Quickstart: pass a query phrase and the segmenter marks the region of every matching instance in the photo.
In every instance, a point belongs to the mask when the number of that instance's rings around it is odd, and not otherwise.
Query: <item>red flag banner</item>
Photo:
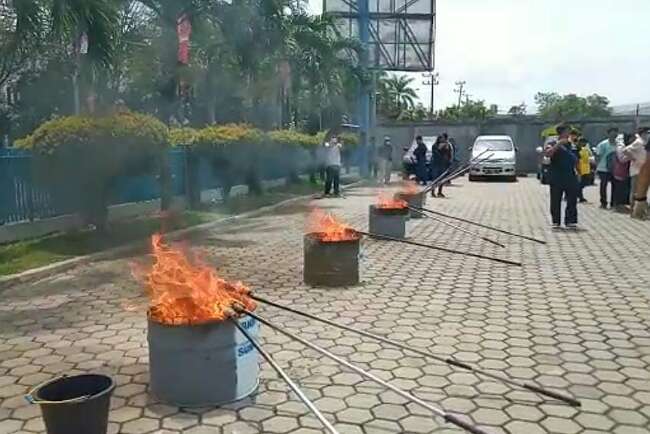
[[[178,53],[177,58],[179,63],[185,65],[189,64],[190,54],[190,39],[192,30],[192,26],[188,15],[185,13],[178,18],[177,23],[178,49]]]

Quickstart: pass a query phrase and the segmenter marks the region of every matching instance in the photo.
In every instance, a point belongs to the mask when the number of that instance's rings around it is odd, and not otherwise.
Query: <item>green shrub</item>
[[[198,134],[198,130],[191,128],[173,128],[169,130],[169,141],[172,146],[191,146],[195,144]]]
[[[268,133],[269,140],[276,145],[284,146],[282,145],[297,146],[308,149],[318,146],[321,142],[319,136],[315,135],[310,135],[298,132],[294,130],[275,130]]]
[[[111,183],[120,175],[138,175],[160,171],[162,183],[168,182],[168,171],[165,165],[169,136],[168,128],[154,117],[128,112],[121,112],[102,117],[76,116],[58,118],[42,124],[32,134],[17,142],[17,146],[33,151],[35,180],[47,186],[59,203],[65,203],[79,212],[87,223],[95,225],[98,229],[105,229]],[[169,192],[163,187],[163,196]]]
[[[265,139],[263,132],[246,124],[228,124],[224,125],[219,125],[209,126],[198,131],[195,138],[195,145],[201,147],[224,147],[227,145],[258,145],[263,143]]]

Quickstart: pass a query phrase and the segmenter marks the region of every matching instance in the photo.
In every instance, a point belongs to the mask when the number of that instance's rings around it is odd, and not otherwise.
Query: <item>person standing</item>
[[[626,206],[629,202],[629,185],[630,181],[629,174],[630,163],[628,158],[624,155],[623,150],[627,144],[631,144],[634,138],[631,134],[624,134],[623,143],[617,146],[616,152],[610,157],[612,161],[612,208],[617,212],[621,213],[629,211]]]
[[[591,173],[591,163],[592,153],[588,142],[586,138],[583,137],[578,139],[577,144],[577,154],[578,162],[577,167],[579,179],[579,183],[578,198],[580,203],[586,203],[588,202],[584,196],[584,188],[588,185]]]
[[[432,178],[435,180],[445,173],[450,168],[453,156],[452,153],[452,148],[445,135],[438,137],[435,145],[433,146],[432,171]],[[437,197],[444,198],[443,190],[444,182],[439,182],[437,187]],[[432,191],[432,197],[436,197],[435,187]]]
[[[426,145],[423,140],[422,136],[416,136],[416,147],[414,151],[414,155],[416,162],[416,169],[415,169],[417,181],[419,184],[426,185],[427,181],[427,170],[426,161],[427,149]]]
[[[576,168],[577,158],[571,147],[569,140],[569,127],[565,125],[559,125],[557,129],[558,140],[547,145],[544,151],[545,155],[551,159],[549,171],[550,183],[550,209],[552,220],[553,228],[558,229],[561,225],[561,206],[563,196],[566,196],[565,225],[568,228],[577,228],[578,218],[577,204],[578,182]]]
[[[369,177],[374,180],[378,178],[379,172],[379,160],[375,137],[371,136],[368,151],[368,169]]]
[[[340,181],[341,159],[341,155],[342,143],[339,142],[339,137],[335,135],[327,142],[325,142],[323,150],[324,158],[324,163],[326,175],[325,186],[325,195],[329,195],[333,188],[335,197],[340,195]]]
[[[606,209],[608,205],[608,201],[607,188],[608,184],[612,184],[610,198],[610,205],[613,198],[612,169],[613,157],[615,153],[617,145],[617,139],[619,132],[618,128],[612,127],[607,130],[608,138],[598,144],[596,150],[596,154],[598,161],[596,170],[600,181],[600,198],[601,208]]]
[[[384,139],[384,142],[379,152],[380,180],[382,180],[384,184],[389,184],[391,176],[392,171],[393,157],[393,149],[390,137],[386,136]]]
[[[637,130],[635,140],[631,143],[623,148],[622,154],[630,161],[630,176],[631,180],[630,197],[630,205],[634,205],[634,196],[637,184],[639,174],[648,156],[647,148],[650,137],[650,128],[642,127]]]

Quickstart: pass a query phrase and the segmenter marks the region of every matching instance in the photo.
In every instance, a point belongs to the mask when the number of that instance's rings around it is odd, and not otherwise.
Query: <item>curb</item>
[[[0,292],[18,284],[41,279],[62,273],[78,266],[104,260],[112,259],[145,248],[147,240],[143,239],[103,251],[68,259],[18,273],[0,277]],[[243,213],[219,219],[198,225],[177,230],[166,234],[166,238],[173,240],[194,232],[199,232],[223,224],[239,220],[258,216],[295,202],[314,198],[316,194],[299,196]],[[363,179],[350,184],[340,186],[343,191],[363,185],[367,181]]]

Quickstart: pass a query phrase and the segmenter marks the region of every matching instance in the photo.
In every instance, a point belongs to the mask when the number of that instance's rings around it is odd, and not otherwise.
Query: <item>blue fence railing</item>
[[[33,181],[32,155],[27,151],[0,148],[0,224],[12,223],[54,217],[74,212],[74,207],[66,199],[66,194],[55,194],[46,187]],[[218,171],[207,158],[198,158],[195,165],[188,165],[188,151],[177,148],[168,152],[168,160],[171,173],[172,193],[177,196],[188,194],[188,183],[195,183],[189,190],[205,190],[221,187]],[[125,176],[115,179],[110,196],[110,203],[114,205],[119,204],[147,201],[160,198],[160,183],[157,175],[143,175],[141,176]],[[312,158],[306,150],[296,154],[286,155],[279,153],[266,157],[259,165],[259,177],[265,180],[282,178],[287,175],[287,159],[293,159],[294,168],[302,173],[306,173]],[[356,166],[363,163],[365,154],[359,148],[346,158],[350,166]],[[189,166],[194,172],[194,176],[188,179],[186,172]]]
[[[45,187],[34,182],[32,176],[32,158],[29,152],[3,148],[0,152],[0,224],[35,220],[67,214],[73,211],[72,207],[68,204],[56,199],[55,195]],[[116,179],[110,199],[111,204],[116,204],[146,201],[160,198],[160,187],[158,177],[154,175],[145,175],[141,176],[127,176]],[[173,150],[168,152],[172,179],[172,190],[174,195],[183,195],[185,188],[185,150]]]

